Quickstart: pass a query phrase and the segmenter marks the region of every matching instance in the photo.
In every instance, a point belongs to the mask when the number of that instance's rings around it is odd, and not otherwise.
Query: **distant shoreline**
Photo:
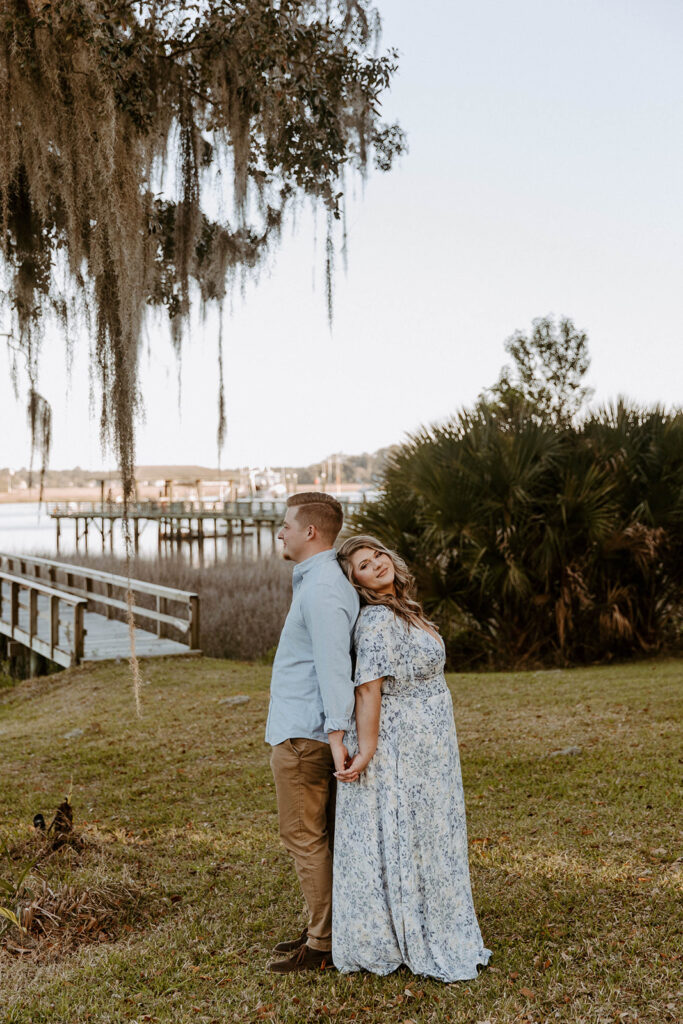
[[[80,487],[46,487],[43,492],[43,502],[91,501],[100,502],[100,488]],[[40,491],[38,487],[19,489],[10,493],[6,492],[0,493],[0,504],[19,503],[38,503],[40,499]],[[150,486],[137,488],[139,497],[145,499],[159,498],[159,488]],[[122,493],[120,487],[111,487],[111,493],[115,501]]]
[[[100,502],[100,487],[46,487],[43,492],[43,503],[50,502],[89,501]],[[40,492],[38,486],[28,489],[19,489],[10,493],[0,491],[0,504],[23,503],[38,504]],[[163,496],[163,490],[155,485],[138,485],[138,499],[143,500],[157,500]],[[174,487],[174,500],[189,500],[196,499],[196,492],[192,488]],[[344,483],[339,486],[341,494],[371,489],[369,486],[356,483]],[[110,490],[114,501],[123,496],[120,486],[113,486],[105,492],[105,498]],[[296,491],[318,490],[319,486],[312,484],[299,484]],[[337,493],[336,483],[328,492],[333,495]],[[258,499],[260,495],[254,495],[254,500]],[[262,500],[271,500],[269,497]]]

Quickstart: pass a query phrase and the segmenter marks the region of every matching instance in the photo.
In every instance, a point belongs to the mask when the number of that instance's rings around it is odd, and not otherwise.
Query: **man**
[[[359,610],[358,594],[340,569],[333,546],[343,523],[343,509],[338,501],[325,493],[307,492],[289,497],[284,522],[277,538],[283,543],[283,557],[296,563],[293,574],[293,598],[274,661],[265,741],[272,745],[271,765],[276,786],[280,835],[285,847],[292,856],[308,909],[308,924],[299,938],[276,945],[276,952],[292,954],[287,958],[271,963],[268,969],[279,974],[331,967],[332,850],[334,821],[335,771],[343,769],[348,753],[342,741],[355,709],[351,659],[352,633]]]

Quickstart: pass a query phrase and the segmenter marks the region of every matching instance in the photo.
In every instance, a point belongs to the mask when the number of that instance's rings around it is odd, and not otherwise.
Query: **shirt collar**
[[[329,561],[336,560],[336,552],[333,548],[319,552],[312,556],[295,565],[293,572],[293,580],[299,580],[312,569],[319,565]]]

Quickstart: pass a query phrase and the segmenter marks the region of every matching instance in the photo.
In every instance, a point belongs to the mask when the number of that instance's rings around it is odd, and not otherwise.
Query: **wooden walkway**
[[[131,653],[129,628],[125,618],[129,582],[126,577],[47,559],[0,553],[0,635],[8,644],[21,644],[33,653],[65,667],[86,662],[129,658]],[[199,653],[199,597],[195,594],[132,579],[129,585],[133,596],[136,656],[144,658]]]

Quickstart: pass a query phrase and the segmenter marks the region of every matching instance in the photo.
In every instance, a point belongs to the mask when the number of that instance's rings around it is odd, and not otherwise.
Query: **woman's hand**
[[[342,782],[352,782],[357,781],[361,774],[364,772],[372,758],[372,754],[369,755],[359,752],[351,759],[349,765],[342,770],[334,772],[335,777]]]

